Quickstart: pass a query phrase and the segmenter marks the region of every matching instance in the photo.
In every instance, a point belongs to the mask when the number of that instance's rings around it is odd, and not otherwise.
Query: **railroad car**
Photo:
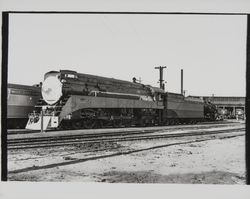
[[[33,111],[34,107],[37,103],[38,101],[41,97],[41,92],[39,87],[35,86],[31,86],[15,84],[8,84],[7,87],[8,91],[7,102],[7,127],[8,129],[13,128],[25,128],[26,124],[28,120],[28,114]]]
[[[186,98],[182,94],[169,93],[159,88],[144,84],[97,76],[86,74],[81,74],[74,71],[65,70],[59,71],[51,71],[45,74],[41,92],[42,96],[34,110],[29,116],[29,120],[27,124],[26,128],[30,129],[65,128],[99,128],[111,126],[114,127],[133,126],[164,125],[182,123],[194,123],[204,119],[204,102]]]

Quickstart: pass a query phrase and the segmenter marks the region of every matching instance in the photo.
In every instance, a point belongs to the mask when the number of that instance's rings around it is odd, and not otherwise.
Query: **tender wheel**
[[[166,120],[165,122],[165,126],[166,124],[167,126],[170,124],[169,120]]]
[[[174,125],[174,120],[170,120],[169,123],[170,121],[170,125]]]

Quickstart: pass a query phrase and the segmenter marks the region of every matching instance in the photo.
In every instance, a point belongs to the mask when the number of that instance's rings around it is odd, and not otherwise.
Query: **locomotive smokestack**
[[[183,69],[181,69],[181,94],[184,95],[183,86]]]

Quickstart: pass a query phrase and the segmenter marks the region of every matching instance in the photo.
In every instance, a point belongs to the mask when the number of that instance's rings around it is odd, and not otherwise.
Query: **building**
[[[229,118],[235,118],[237,114],[239,115],[240,113],[243,114],[245,113],[245,102],[246,98],[244,97],[225,96],[224,96],[202,96],[196,98],[203,98],[203,100],[209,101],[216,105],[219,109],[223,110],[223,112],[227,114]]]
[[[207,100],[213,103],[219,108],[227,111],[227,115],[230,117],[236,117],[236,115],[240,114],[245,113],[245,97],[241,97],[225,96],[226,97],[218,96],[211,96],[213,97],[204,96],[203,99],[206,100]]]

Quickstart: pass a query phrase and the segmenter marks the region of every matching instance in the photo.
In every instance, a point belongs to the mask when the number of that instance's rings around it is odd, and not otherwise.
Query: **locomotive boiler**
[[[72,128],[76,129],[83,128],[92,128],[134,126],[163,125],[185,123],[194,123],[204,119],[204,103],[196,99],[185,98],[182,94],[178,94],[166,92],[162,89],[139,83],[92,75],[78,73],[74,71],[65,70],[59,71],[51,71],[45,74],[41,90],[42,96],[32,113],[30,113],[28,122],[26,128],[31,129],[64,128]]]

